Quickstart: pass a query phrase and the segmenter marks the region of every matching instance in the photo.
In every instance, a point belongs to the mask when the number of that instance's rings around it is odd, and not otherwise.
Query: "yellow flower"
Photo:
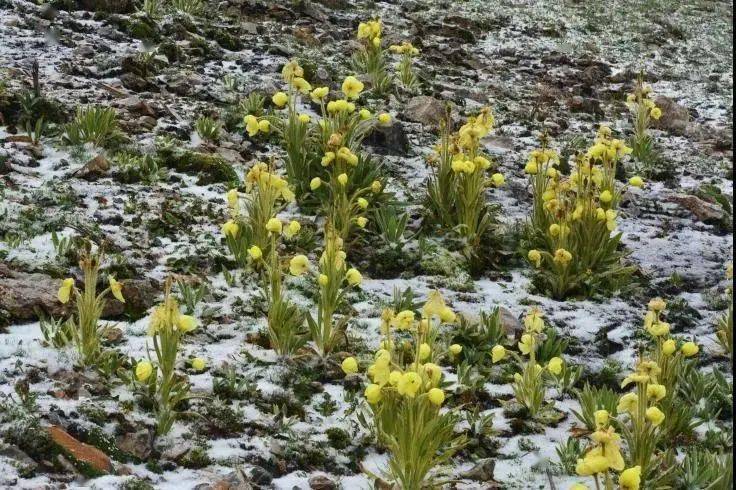
[[[266,133],[270,132],[270,123],[267,119],[263,119],[258,122],[258,127],[260,132]]]
[[[327,96],[329,92],[329,88],[327,87],[320,87],[313,89],[310,95],[313,102],[318,103],[319,103]]]
[[[382,390],[380,385],[374,384],[369,384],[366,388],[364,394],[367,400],[371,404],[375,404],[379,402],[382,398]]]
[[[340,184],[344,186],[348,183],[348,177],[346,173],[340,173],[342,174],[338,175],[337,179]]]
[[[122,284],[116,280],[111,275],[109,278],[109,283],[110,289],[114,297],[120,302],[125,303],[125,300],[122,293]]]
[[[646,418],[651,422],[654,427],[658,426],[664,421],[665,417],[664,413],[658,408],[653,406],[646,410]]]
[[[589,490],[589,486],[588,488],[586,485],[579,483],[575,483],[568,489],[571,490]]]
[[[362,276],[360,272],[354,268],[350,268],[346,273],[346,279],[351,286],[355,286],[361,284],[362,280]]]
[[[284,228],[283,232],[284,236],[289,239],[298,234],[301,229],[301,224],[297,221],[293,220]]]
[[[651,324],[647,329],[647,330],[652,336],[657,337],[665,335],[669,333],[670,329],[670,324],[666,322],[659,321]]]
[[[631,185],[638,188],[642,188],[644,184],[644,180],[639,176],[635,176],[630,178],[629,183]]]
[[[367,120],[371,118],[372,117],[372,113],[367,109],[364,108],[359,111],[360,118],[363,120]]]
[[[306,124],[310,123],[311,119],[311,117],[307,114],[302,113],[302,114],[299,115],[298,118],[301,123]]]
[[[560,230],[561,228],[559,224],[555,223],[554,223],[549,226],[549,234],[554,237],[558,236],[560,234]]]
[[[666,307],[666,302],[661,298],[657,297],[650,300],[648,304],[648,309],[653,310],[651,311],[659,312],[663,311]]]
[[[419,347],[419,360],[422,361],[426,360],[431,354],[431,347],[426,343],[422,343]]]
[[[259,125],[257,117],[250,115],[246,115],[244,118],[244,122],[246,130],[249,136],[253,137],[257,135],[259,130]]]
[[[62,281],[62,285],[59,288],[57,296],[60,302],[64,304],[68,302],[71,294],[72,289],[74,285],[74,278],[67,278]]]
[[[606,410],[596,410],[594,413],[595,424],[597,429],[603,429],[609,426],[609,419],[610,413]]]
[[[664,385],[653,383],[647,384],[647,397],[658,401],[662,399],[666,396],[666,388]]]
[[[253,245],[248,249],[248,253],[253,260],[257,260],[261,258],[262,256],[262,250],[257,245]]]
[[[437,406],[441,406],[445,399],[445,395],[442,389],[437,388],[433,388],[429,390],[427,395],[430,402]]]
[[[450,345],[449,350],[451,354],[456,356],[460,354],[461,353],[463,349],[462,345],[458,344],[454,344]]]
[[[371,185],[371,191],[375,194],[379,193],[382,189],[382,186],[381,182],[376,180],[377,181],[373,181]]]
[[[653,107],[650,111],[650,116],[655,120],[659,120],[662,115],[662,110],[658,107]]]
[[[272,97],[272,101],[277,107],[282,108],[287,104],[289,99],[287,94],[283,92],[276,92]]]
[[[538,172],[538,166],[536,161],[532,160],[529,160],[525,166],[524,171],[529,174],[532,175],[536,175]]]
[[[140,361],[136,364],[135,373],[136,379],[140,382],[145,382],[151,375],[153,371],[153,365],[148,361],[144,360]]]
[[[527,330],[532,332],[541,333],[544,328],[544,324],[543,315],[542,311],[537,307],[532,307],[529,311],[525,316],[523,320],[524,326]]]
[[[191,367],[196,371],[202,371],[206,368],[206,363],[204,359],[200,357],[195,357],[191,362]]]
[[[304,255],[299,254],[293,257],[290,261],[289,266],[289,270],[292,275],[296,276],[300,276],[308,270],[309,264],[308,258]]]
[[[421,367],[429,380],[429,386],[438,386],[441,379],[442,374],[441,369],[437,364],[431,363],[426,363]]]
[[[567,266],[572,260],[572,254],[568,251],[561,248],[556,250],[553,258],[554,262],[559,264],[563,266]]]
[[[506,355],[506,349],[501,345],[495,345],[492,349],[491,351],[492,361],[494,364],[504,359]]]
[[[366,199],[361,197],[357,199],[357,203],[360,208],[364,210],[368,208],[369,203]]]
[[[641,481],[641,466],[634,466],[634,467],[626,469],[620,474],[619,480],[619,484],[622,490],[639,490]]]
[[[541,257],[542,259],[541,253],[537,250],[533,249],[528,252],[528,253],[527,257],[530,262],[534,264],[535,267],[539,267],[541,263]]]
[[[454,311],[453,311],[448,307],[443,307],[440,313],[440,319],[443,323],[447,323],[449,324],[454,323],[457,317]]]
[[[518,343],[519,350],[524,354],[529,355],[534,347],[534,340],[532,336],[528,334],[524,334],[521,339]]]
[[[380,113],[377,118],[379,123],[382,125],[386,126],[390,124],[392,119],[390,114],[386,113]]]
[[[314,191],[315,190],[321,187],[322,183],[321,179],[318,177],[314,177],[310,182],[310,189]]]
[[[229,220],[223,225],[221,230],[224,236],[228,236],[235,237],[239,230],[239,225],[234,220]]]
[[[226,197],[228,204],[229,207],[233,210],[237,212],[237,208],[239,196],[237,189],[232,189],[227,192]]]
[[[436,290],[431,290],[426,301],[422,308],[422,313],[425,317],[430,318],[437,316],[438,317],[441,315],[442,311],[446,306],[445,302],[440,292]]]
[[[578,459],[576,467],[576,473],[580,476],[591,476],[608,470],[609,467],[607,458],[603,456],[587,456],[583,459]]]
[[[348,357],[344,359],[341,365],[343,371],[347,374],[352,374],[358,372],[358,363],[354,357]]]
[[[279,219],[274,217],[274,218],[269,219],[266,225],[266,230],[272,233],[279,234],[282,232],[282,223]]]
[[[548,363],[547,368],[552,374],[557,375],[561,373],[563,365],[563,360],[558,357],[553,357]]]
[[[356,219],[356,223],[360,228],[364,228],[366,225],[368,221],[369,220],[365,217],[361,216]]]
[[[665,355],[672,355],[676,350],[676,343],[673,339],[669,339],[662,343],[662,353]]]
[[[688,341],[682,345],[680,350],[682,354],[686,357],[691,357],[695,355],[699,352],[699,347],[693,341]]]
[[[635,413],[637,409],[638,405],[638,396],[634,393],[627,393],[620,397],[618,403],[617,407],[617,411],[619,414],[627,412],[628,413]]]
[[[494,173],[491,178],[493,183],[496,187],[500,187],[501,186],[505,183],[505,179],[503,175],[499,173]]]
[[[329,283],[329,279],[327,275],[323,274],[320,274],[318,277],[318,281],[319,285],[324,287],[325,286]]]
[[[282,75],[285,81],[289,82],[295,77],[302,77],[304,73],[302,67],[294,59],[285,64],[282,70]]]
[[[599,198],[602,203],[607,204],[611,202],[613,197],[610,191],[606,190],[605,190],[600,194]]]
[[[400,395],[406,396],[410,398],[414,397],[421,386],[422,383],[421,378],[417,373],[413,372],[408,372],[403,374],[399,381],[397,386],[397,390]]]
[[[353,100],[359,97],[364,88],[364,84],[354,76],[349,76],[345,78],[342,84],[342,90],[345,95],[347,99]]]
[[[321,162],[322,166],[328,166],[334,161],[335,157],[335,153],[333,152],[326,152],[324,156],[322,157]]]
[[[293,85],[296,90],[304,94],[309,93],[312,89],[310,84],[304,79],[300,77],[296,77],[293,81]]]
[[[404,310],[400,312],[392,319],[391,324],[395,327],[400,330],[404,330],[408,329],[412,327],[414,323],[415,315],[413,311],[409,310]]]
[[[177,328],[184,333],[190,332],[196,329],[198,324],[196,319],[189,315],[179,315],[176,322],[176,328]]]

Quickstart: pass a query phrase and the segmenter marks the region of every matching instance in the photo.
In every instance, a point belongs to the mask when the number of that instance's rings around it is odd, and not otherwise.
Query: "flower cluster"
[[[427,185],[427,207],[433,221],[444,229],[458,234],[465,243],[465,252],[469,257],[477,255],[480,241],[490,230],[495,220],[493,207],[486,202],[486,190],[490,187],[501,187],[506,181],[501,173],[488,174],[493,166],[490,157],[481,151],[480,141],[492,131],[495,121],[490,108],[483,108],[477,116],[470,117],[457,132],[451,133],[449,115],[442,128],[440,141],[436,149],[436,154],[431,156],[432,172]]]
[[[547,146],[546,138],[542,138],[543,147],[532,152],[525,166],[534,199],[530,220],[527,258],[537,271],[538,280],[555,298],[563,298],[571,294],[591,294],[601,289],[615,279],[620,280],[632,271],[621,265],[622,254],[617,249],[621,234],[617,233],[618,207],[622,191],[615,183],[616,169],[619,161],[632,150],[621,140],[613,138],[610,128],[601,125],[594,143],[585,153],[577,156],[575,166],[567,178],[559,169],[560,159],[558,154]],[[631,178],[629,185],[636,187],[643,187],[643,181],[639,176]]]
[[[652,99],[652,90],[650,86],[644,83],[641,76],[637,81],[633,92],[627,95],[626,105],[632,115],[633,123],[632,150],[632,155],[641,165],[643,172],[651,172],[654,161],[654,143],[649,131],[652,122],[660,119],[662,112]]]
[[[389,472],[402,488],[420,488],[427,483],[428,473],[437,463],[453,453],[465,444],[464,436],[455,436],[453,429],[457,419],[457,409],[439,412],[447,396],[442,388],[442,371],[439,364],[443,356],[457,356],[462,350],[461,345],[452,345],[443,350],[436,341],[440,325],[456,322],[456,315],[445,303],[440,292],[431,293],[418,318],[414,310],[406,310],[396,313],[391,309],[384,310],[381,319],[382,342],[366,372],[369,381],[364,394],[373,411],[375,428],[380,440],[390,451]],[[342,368],[348,375],[359,371],[358,362],[352,357],[343,360]],[[400,342],[400,338],[407,333],[412,337],[412,342]]]
[[[126,303],[122,291],[123,285],[112,276],[108,276],[108,287],[97,294],[97,283],[101,261],[105,255],[101,252],[92,253],[89,246],[80,259],[79,265],[84,275],[83,290],[77,289],[74,278],[67,278],[63,280],[57,294],[58,300],[63,304],[69,303],[73,296],[77,314],[72,315],[66,322],[70,329],[73,342],[79,355],[79,360],[83,366],[93,365],[98,359],[101,352],[99,321],[105,306],[107,293],[112,294],[114,298],[122,303]]]
[[[518,403],[525,407],[531,417],[535,417],[543,406],[546,387],[548,381],[556,381],[556,377],[560,375],[563,371],[565,364],[562,358],[555,356],[549,359],[544,367],[538,363],[537,349],[544,334],[545,326],[542,310],[533,307],[524,318],[524,331],[517,345],[518,353],[508,351],[503,345],[495,345],[491,351],[492,360],[494,364],[504,360],[510,352],[521,367],[521,371],[514,374],[513,390]]]
[[[135,380],[147,390],[149,396],[153,401],[156,414],[156,430],[159,435],[167,434],[178,417],[177,406],[191,397],[189,383],[183,378],[176,375],[176,366],[182,338],[197,328],[198,322],[194,317],[182,314],[176,300],[171,294],[171,278],[168,278],[165,284],[164,298],[163,303],[155,307],[150,317],[147,333],[152,339],[155,361],[151,361],[150,352],[145,359],[139,360],[134,367]],[[196,370],[204,369],[204,360],[197,358],[192,361],[192,368]]]

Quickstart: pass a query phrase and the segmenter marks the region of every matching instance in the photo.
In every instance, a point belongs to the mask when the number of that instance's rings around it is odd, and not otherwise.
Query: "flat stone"
[[[111,473],[113,468],[110,458],[102,451],[92,446],[79,441],[67,433],[65,430],[58,426],[52,425],[47,429],[53,441],[65,451],[71,455],[77,460],[88,464],[96,470],[102,473]]]

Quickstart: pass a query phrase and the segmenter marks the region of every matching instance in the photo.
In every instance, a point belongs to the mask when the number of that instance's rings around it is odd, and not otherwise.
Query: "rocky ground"
[[[381,16],[389,43],[409,40],[422,50],[416,66],[422,89],[371,101],[374,110],[389,110],[396,122],[368,140],[368,150],[382,160],[392,193],[409,204],[411,232],[419,231],[427,163],[446,100],[467,116],[486,104],[493,108],[498,128],[483,142],[506,177],[507,185],[488,194],[500,206],[504,240],[498,264],[474,279],[439,237],[412,237],[400,257],[391,256],[370,238],[351,255],[366,279],[350,300],[357,314],[347,330],[355,353],[371,351],[377,343],[380,312],[396,288],[411,287],[421,298],[437,287],[455,310],[472,318],[499,305],[505,325],[512,333],[530,304],[540,305],[552,326],[569,342],[565,359],[585,367],[585,379],[616,378],[632,365],[645,303],[656,295],[668,300],[673,331],[701,343],[701,369],[731,372],[713,336],[715,320],[724,311],[725,264],[732,260],[732,2],[711,1],[534,2],[417,0],[353,2],[338,0],[291,2],[232,0],[208,3],[202,15],[168,14],[153,23],[129,0],[59,0],[46,5],[23,0],[0,0],[0,247],[0,407],[13,417],[0,417],[0,487],[45,488],[84,486],[99,488],[371,488],[362,467],[378,473],[387,456],[378,452],[355,416],[362,408],[344,377],[303,363],[284,362],[258,340],[265,321],[252,279],[236,270],[219,233],[228,213],[224,193],[254,162],[279,153],[278,148],[245,137],[236,108],[237,98],[258,91],[269,97],[279,87],[281,66],[290,59],[299,58],[313,83],[336,85],[348,74],[358,21]],[[612,298],[559,302],[539,294],[531,285],[531,270],[516,254],[518,230],[532,204],[522,167],[544,130],[564,154],[582,137],[589,143],[598,125],[606,122],[622,137],[632,133],[625,99],[640,71],[651,84],[664,114],[653,133],[661,166],[645,188],[626,194],[620,226],[630,262],[639,267],[633,286]],[[146,312],[160,297],[162,280],[173,271],[206,285],[206,294],[193,311],[203,324],[184,346],[183,358],[204,357],[209,365],[204,373],[187,372],[196,391],[204,395],[166,438],[152,438],[152,415],[135,403],[129,388],[97,374],[70,369],[74,353],[45,343],[37,314],[61,316],[66,312],[55,298],[60,278],[77,273],[73,242],[81,236],[108,243],[108,269],[125,281],[126,308],[111,302],[105,313],[108,345],[128,356],[140,358],[146,349]],[[497,400],[511,397],[510,386],[488,378],[478,409],[494,416],[494,434],[457,456],[449,469],[457,488],[547,488],[551,479],[561,489],[575,481],[558,466],[555,448],[577,423],[575,397],[557,396],[561,419],[537,432],[524,433]],[[116,108],[121,131],[119,146],[157,156],[160,176],[152,182],[135,182],[103,149],[64,146],[53,130],[87,103]],[[36,78],[49,130],[39,144],[31,144],[20,122],[25,93],[33,91]],[[227,130],[218,145],[201,142],[193,126],[200,115],[219,117]],[[97,478],[59,454],[57,445],[83,452]],[[283,217],[299,217],[308,229],[317,230],[314,218],[291,206]],[[295,283],[302,305],[312,306],[306,284]],[[31,453],[10,436],[39,440]],[[175,150],[162,150],[161,136],[176,137]],[[721,421],[700,428],[730,432],[730,423]],[[237,91],[228,90],[223,81],[227,74],[239,81]],[[453,366],[447,366],[446,379],[457,380]]]

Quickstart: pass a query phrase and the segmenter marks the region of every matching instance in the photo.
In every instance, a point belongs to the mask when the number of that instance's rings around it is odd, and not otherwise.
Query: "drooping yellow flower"
[[[192,369],[196,371],[202,371],[204,370],[206,366],[206,362],[203,358],[199,357],[195,357],[191,362]]]
[[[304,274],[308,270],[309,264],[308,258],[304,255],[300,254],[293,257],[290,261],[289,266],[289,270],[292,275],[296,276],[300,276]]]
[[[313,102],[318,103],[324,100],[324,99],[329,93],[329,87],[319,87],[312,90],[310,95]]]
[[[596,428],[598,430],[607,428],[609,424],[610,413],[606,410],[596,410],[594,413],[594,417]]]
[[[338,182],[343,186],[347,185],[348,181],[348,177],[346,173],[341,173],[337,178]]]
[[[367,109],[364,108],[359,111],[360,118],[363,120],[367,120],[371,118],[372,117],[372,113]]]
[[[303,124],[307,124],[311,122],[311,118],[308,114],[302,113],[303,114],[299,114],[298,118],[301,123]]]
[[[57,297],[61,303],[65,304],[69,301],[70,297],[74,284],[74,278],[67,278],[63,280],[61,285],[58,291]]]
[[[506,355],[506,349],[501,345],[496,345],[492,348],[491,353],[492,357],[492,361],[494,364],[504,359]]]
[[[419,360],[422,361],[428,359],[431,354],[431,347],[426,343],[422,343],[419,347],[419,353],[418,351]]]
[[[304,79],[300,77],[293,78],[293,85],[296,90],[303,94],[308,94],[312,89],[311,85]]]
[[[624,461],[620,451],[620,436],[616,434],[613,427],[610,427],[606,430],[597,430],[591,435],[591,439],[599,444],[589,452],[586,456],[603,456],[607,461],[608,468],[621,472],[624,468]]]
[[[533,250],[529,250],[527,257],[528,259],[535,267],[539,267],[541,265],[541,261],[542,257],[540,252],[538,250],[532,249]]]
[[[571,490],[589,490],[589,487],[583,484],[579,483],[575,483],[568,489]]]
[[[666,396],[666,387],[663,385],[655,383],[649,383],[647,386],[647,397],[656,400],[654,401],[659,401]]]
[[[296,60],[292,60],[285,64],[282,70],[282,75],[285,81],[290,82],[296,77],[301,77],[305,74],[302,68]]]
[[[673,339],[669,339],[662,343],[662,353],[665,355],[672,355],[676,350],[676,343]]]
[[[277,234],[281,234],[283,226],[281,221],[277,218],[274,217],[269,219],[266,225],[266,230],[272,233]]]
[[[450,353],[455,356],[459,355],[462,351],[463,349],[462,345],[458,344],[451,344],[449,348]]]
[[[570,263],[572,259],[572,254],[568,251],[561,248],[556,250],[553,259],[554,262],[564,267]]]
[[[680,352],[686,357],[691,357],[696,355],[699,351],[699,347],[693,341],[688,341],[681,346]]]
[[[637,409],[638,405],[638,396],[634,393],[627,393],[620,397],[618,403],[617,407],[617,411],[619,414],[626,413],[635,413]]]
[[[439,388],[431,388],[427,394],[429,401],[436,406],[441,406],[445,399],[444,391]]]
[[[259,260],[263,256],[261,248],[256,245],[252,245],[252,246],[248,248],[248,253],[250,257],[254,260]]]
[[[143,360],[136,363],[135,373],[136,379],[140,382],[145,382],[151,375],[153,371],[153,367],[151,363],[147,360]]]
[[[580,476],[590,476],[609,470],[608,460],[604,457],[599,455],[587,455],[582,459],[578,459],[576,467],[576,473]]]
[[[380,181],[376,180],[377,181],[373,181],[371,185],[371,192],[375,194],[379,193],[382,189],[382,185]]]
[[[367,401],[371,404],[375,404],[379,402],[382,398],[382,390],[380,385],[374,384],[369,384],[366,388],[364,394]]]
[[[259,123],[257,117],[252,115],[246,115],[244,118],[244,122],[246,130],[249,136],[253,137],[257,135],[259,131]]]
[[[318,177],[314,177],[310,182],[310,189],[314,191],[321,187],[322,183],[321,179]]]
[[[272,101],[278,108],[282,108],[288,103],[289,99],[288,95],[286,93],[282,92],[276,92],[272,97]]]
[[[410,371],[411,372],[404,373],[400,379],[397,386],[397,390],[400,395],[406,396],[410,398],[414,398],[417,392],[420,388],[422,383],[421,378],[416,372]]]
[[[382,113],[378,115],[377,119],[380,124],[384,126],[390,125],[392,119],[390,114],[386,113]]]
[[[646,418],[651,422],[654,427],[659,426],[663,422],[665,418],[665,414],[658,408],[653,406],[646,409]]]
[[[121,302],[125,304],[125,299],[122,293],[122,284],[115,279],[114,277],[110,276],[109,279],[109,285],[111,292],[116,299]]]
[[[491,178],[494,185],[497,187],[504,185],[505,181],[505,180],[504,176],[500,173],[494,173]]]
[[[223,224],[221,231],[222,231],[223,235],[227,236],[234,237],[238,234],[239,229],[239,225],[233,220],[229,220]]]
[[[648,309],[649,309],[656,312],[660,312],[666,309],[666,302],[661,298],[657,297],[650,300],[648,304]]]
[[[653,107],[650,111],[650,115],[654,120],[658,120],[662,117],[662,112],[660,108],[658,107]]]
[[[619,483],[621,490],[639,490],[641,481],[641,466],[634,466],[634,467],[626,469],[620,474],[619,479]]]
[[[518,343],[518,348],[522,354],[529,355],[534,348],[534,340],[532,336],[528,334],[523,334],[521,339]]]
[[[229,207],[233,212],[237,213],[238,207],[239,195],[237,189],[232,189],[227,192],[226,197],[227,202]]]
[[[197,328],[198,324],[197,320],[193,316],[187,315],[179,315],[176,320],[176,324],[175,328],[178,328],[181,332],[185,333],[189,333]]]
[[[342,84],[342,90],[346,98],[350,100],[354,100],[359,97],[364,88],[364,84],[354,76],[349,76],[345,78]]]
[[[400,330],[405,330],[410,328],[414,325],[415,315],[413,311],[409,310],[403,310],[396,315],[391,321],[391,324],[396,328]]]
[[[634,187],[641,188],[644,186],[644,180],[639,176],[634,176],[630,178],[629,183],[631,185]]]
[[[611,192],[607,190],[604,190],[599,196],[600,201],[605,204],[607,204],[611,202],[613,197]]]
[[[299,222],[293,219],[283,230],[283,234],[287,239],[291,239],[293,237],[298,234],[301,229],[301,226]]]
[[[558,376],[561,372],[564,364],[562,359],[558,357],[553,357],[548,363],[547,368],[551,373]]]
[[[346,279],[351,286],[356,286],[362,283],[362,276],[360,272],[354,268],[350,268],[346,273]]]
[[[360,228],[364,228],[368,222],[368,220],[366,217],[362,216],[357,218],[356,219],[356,223]]]
[[[358,365],[357,360],[353,357],[348,357],[344,359],[341,365],[343,371],[347,374],[352,374],[358,372]]]

